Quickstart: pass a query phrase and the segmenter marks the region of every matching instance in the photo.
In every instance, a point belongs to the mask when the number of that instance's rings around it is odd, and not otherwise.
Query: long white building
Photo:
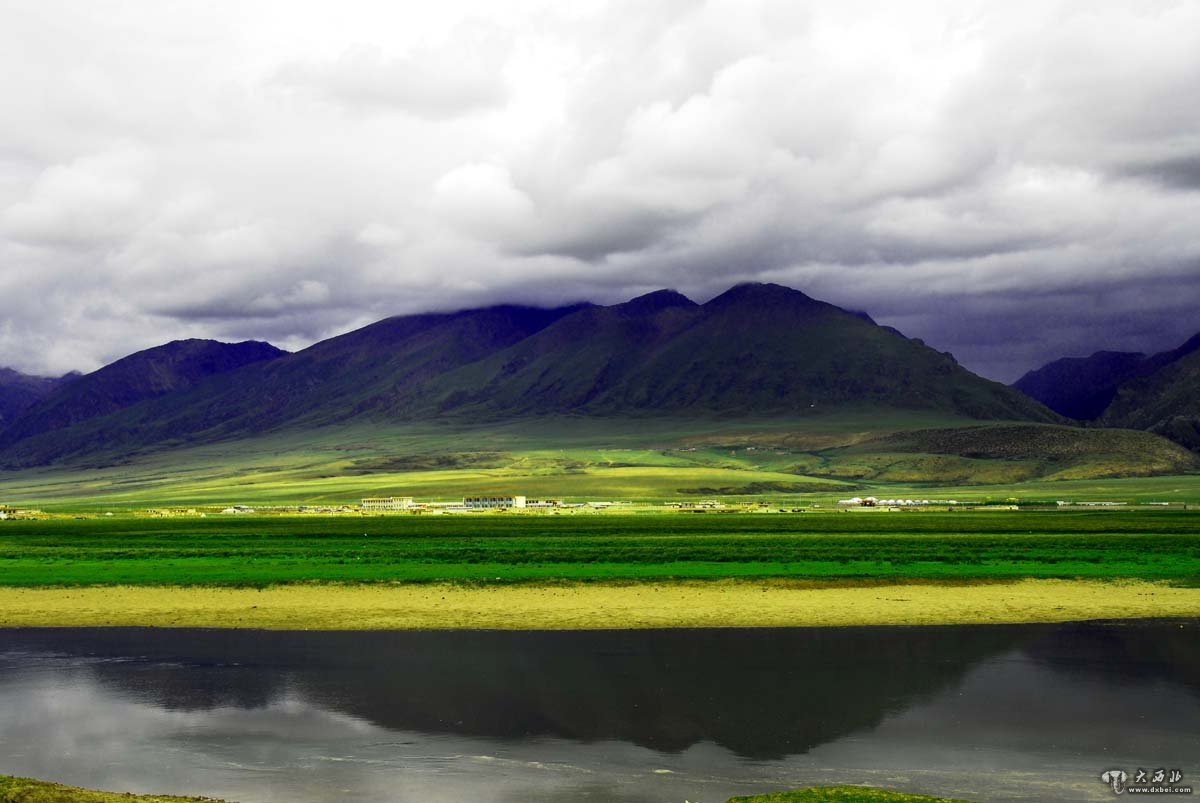
[[[365,498],[361,500],[361,509],[365,512],[384,512],[408,510],[414,506],[413,497],[377,497],[375,498]]]

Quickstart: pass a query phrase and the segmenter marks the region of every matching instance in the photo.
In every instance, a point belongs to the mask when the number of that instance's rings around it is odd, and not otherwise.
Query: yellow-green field
[[[131,509],[172,505],[343,504],[373,495],[403,495],[432,500],[452,500],[470,494],[520,494],[560,498],[648,501],[716,495],[726,498],[777,498],[824,503],[849,495],[948,497],[976,501],[1018,498],[1029,502],[1088,497],[1200,503],[1200,463],[1185,450],[1145,434],[1034,425],[989,424],[918,413],[824,415],[798,420],[747,420],[659,419],[610,421],[566,418],[453,428],[434,425],[333,426],[200,446],[169,444],[171,448],[107,462],[0,473],[0,502],[58,511]]]
[[[752,582],[728,580],[712,582],[547,584],[468,586],[453,584],[339,585],[318,584],[269,587],[261,590],[229,588],[147,587],[20,588],[0,587],[0,626],[103,626],[226,627],[274,629],[588,629],[684,627],[749,627],[1018,623],[1127,618],[1200,616],[1200,589],[1141,581],[1035,580],[976,583],[867,583],[843,584],[777,580]]]

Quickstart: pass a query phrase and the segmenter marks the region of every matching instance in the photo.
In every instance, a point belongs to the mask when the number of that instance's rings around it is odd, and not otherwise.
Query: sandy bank
[[[230,627],[284,629],[429,629],[433,628],[566,629],[738,626],[787,626],[1050,622],[1091,619],[1200,616],[1200,588],[1182,588],[1144,581],[1026,580],[1012,582],[962,585],[934,584],[826,586],[799,583],[729,581],[629,584],[519,585],[474,586],[448,585],[293,585],[261,589],[168,587],[0,588],[0,626],[115,626]]]

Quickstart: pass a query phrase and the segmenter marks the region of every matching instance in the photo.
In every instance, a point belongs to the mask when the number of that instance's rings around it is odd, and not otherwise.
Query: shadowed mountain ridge
[[[949,356],[853,313],[777,284],[742,284],[700,305],[673,291],[657,291],[611,307],[582,304],[546,309],[510,305],[390,318],[287,354],[200,378],[197,382],[115,410],[38,428],[29,424],[0,434],[0,461],[10,466],[35,465],[102,452],[115,457],[144,449],[246,437],[280,428],[312,428],[359,418],[376,422],[427,421],[486,421],[558,414],[623,418],[680,415],[737,417],[802,415],[852,405],[933,411],[976,419],[1059,422],[1057,415],[1019,392],[972,374]]]

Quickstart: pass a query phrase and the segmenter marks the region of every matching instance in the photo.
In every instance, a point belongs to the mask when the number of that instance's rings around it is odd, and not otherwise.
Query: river
[[[722,803],[730,796],[818,784],[862,783],[982,801],[1109,800],[1115,795],[1098,777],[1107,769],[1179,769],[1185,784],[1200,782],[1200,620],[1052,625],[545,632],[293,632],[163,629],[0,629],[0,772],[122,791],[204,795],[244,803],[324,801],[519,802],[556,801]]]

